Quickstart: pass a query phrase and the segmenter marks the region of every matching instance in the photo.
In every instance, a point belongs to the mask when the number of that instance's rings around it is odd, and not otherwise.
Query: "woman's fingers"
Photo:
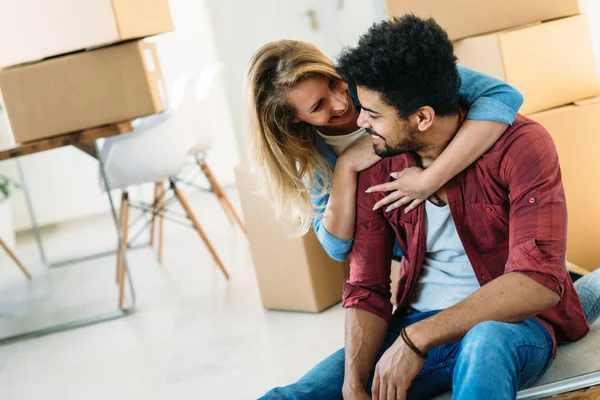
[[[392,181],[393,182],[389,182],[382,184],[377,185],[369,188],[364,192],[368,193],[386,191],[392,191],[398,189],[396,182]]]
[[[414,199],[411,204],[407,207],[405,208],[404,212],[407,213],[413,210],[420,204],[425,200],[423,199]]]
[[[404,197],[404,194],[398,191],[395,191],[388,195],[374,204],[373,210],[376,210],[387,204],[391,203]]]
[[[388,182],[368,188],[365,193],[377,192],[382,191],[388,191],[397,190],[399,189],[398,184],[396,181],[390,181],[392,182]],[[401,175],[403,171],[399,171],[401,172],[393,172],[389,175],[393,177],[393,178],[398,179]]]
[[[385,211],[385,212],[389,212],[393,210],[403,206],[414,200],[406,196],[403,197],[389,206],[388,207]]]

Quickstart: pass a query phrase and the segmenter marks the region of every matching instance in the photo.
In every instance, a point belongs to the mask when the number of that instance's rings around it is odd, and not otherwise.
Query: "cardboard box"
[[[529,117],[544,126],[552,136],[558,151],[567,201],[568,213],[568,231],[567,256],[569,261],[591,271],[600,265],[600,167],[598,163],[598,155],[600,147],[600,98],[594,101],[582,102],[578,105],[571,105],[531,115]]]
[[[448,33],[450,39],[454,40],[531,23],[571,16],[581,13],[581,8],[578,0],[385,0],[389,18],[401,16],[410,12],[424,18],[433,17]]]
[[[173,30],[173,25],[167,0],[19,0],[0,2],[0,64],[0,68],[20,64],[84,49],[106,45],[128,40],[141,38]]]
[[[600,95],[600,82],[596,68],[594,52],[587,17],[583,15],[567,18],[521,28],[461,40],[455,43],[455,52],[460,64],[503,80],[517,88],[524,96],[525,100],[520,112],[527,114],[568,104],[575,101]]]
[[[52,59],[21,67],[0,71],[0,101],[4,100],[4,108],[16,142],[25,142],[122,121],[161,112],[166,108],[167,102],[159,63],[154,45],[137,41],[127,43]]]
[[[341,301],[344,281],[348,278],[349,270],[348,262],[341,263],[329,258],[318,241],[312,229],[303,237],[292,237],[293,225],[275,218],[272,204],[261,192],[259,183],[248,164],[244,163],[235,168],[237,185],[244,215],[252,257],[263,306],[268,309],[317,312],[321,311]]]

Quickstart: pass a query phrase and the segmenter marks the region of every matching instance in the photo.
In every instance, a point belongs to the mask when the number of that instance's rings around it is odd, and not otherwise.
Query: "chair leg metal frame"
[[[169,184],[168,188],[164,188],[164,182],[157,182],[155,189],[155,199],[151,205],[140,203],[130,203],[126,192],[122,193],[127,204],[127,208],[131,207],[141,210],[143,214],[152,213],[150,219],[142,229],[133,239],[137,238],[145,228],[150,227],[151,237],[150,243],[153,244],[155,220],[158,216],[161,224],[163,218],[185,226],[190,227],[198,233],[211,254],[214,260],[226,279],[229,279],[229,274],[212,243],[206,234],[190,205],[187,199],[177,186],[178,178],[169,178]],[[168,209],[168,205],[174,200],[178,201],[185,211],[185,215]],[[158,260],[162,264],[162,227],[159,228]],[[128,230],[130,225],[128,222],[122,222],[123,229]],[[174,195],[169,196],[170,192]]]
[[[181,182],[200,191],[213,193],[217,198],[227,218],[232,225],[237,224],[244,233],[247,234],[245,225],[237,211],[236,211],[223,188],[214,175],[205,160],[205,154],[196,154],[194,157],[199,169],[208,181],[209,187],[207,188],[199,186],[191,181],[196,175],[195,173],[192,178],[183,179],[175,177],[173,179],[177,182]]]
[[[47,260],[43,245],[43,243],[34,210],[30,194],[28,188],[24,172],[19,158],[15,158],[16,165],[21,185],[25,198],[28,211],[32,225],[33,230],[41,261],[46,267],[50,266]]]
[[[135,310],[136,304],[136,296],[133,282],[126,256],[125,245],[119,227],[118,220],[114,203],[110,194],[108,181],[102,160],[99,159],[100,170],[103,181],[106,186],[112,217],[117,232],[118,242],[118,248],[121,255],[128,288],[131,300],[129,306],[119,308],[113,312],[103,314],[67,322],[8,336],[0,338],[0,345],[12,343],[56,333],[93,325],[122,318],[132,314]],[[45,257],[40,235],[38,245],[41,252],[42,260],[44,262]],[[33,210],[28,193],[26,193],[29,208],[31,213]],[[21,172],[21,182],[24,182],[22,171]],[[33,220],[35,214],[31,214]],[[95,144],[97,149],[97,142]]]

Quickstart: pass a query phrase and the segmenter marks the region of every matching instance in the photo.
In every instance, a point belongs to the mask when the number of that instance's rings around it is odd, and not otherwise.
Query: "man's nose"
[[[367,113],[363,110],[361,109],[359,116],[357,120],[357,125],[361,127],[368,128],[370,128],[370,126]]]

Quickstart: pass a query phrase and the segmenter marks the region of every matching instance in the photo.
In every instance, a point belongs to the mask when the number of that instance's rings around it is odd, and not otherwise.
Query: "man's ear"
[[[428,106],[424,106],[419,108],[415,114],[416,124],[417,122],[417,127],[420,132],[423,132],[430,128],[433,123],[435,116],[435,112],[432,107]]]

